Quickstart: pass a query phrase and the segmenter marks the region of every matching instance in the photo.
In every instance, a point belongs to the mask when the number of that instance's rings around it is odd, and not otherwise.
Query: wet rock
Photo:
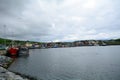
[[[21,77],[21,76],[9,71],[4,68],[0,67],[0,80],[29,80],[29,79]]]
[[[13,61],[13,59],[12,58],[0,55],[0,66],[3,66],[1,67],[7,68]]]
[[[29,79],[21,77],[21,76],[9,71],[6,69],[4,69],[7,68],[13,61],[13,59],[12,58],[1,55],[0,56],[0,67],[1,65],[0,70],[0,80],[29,80]],[[3,68],[3,67],[4,67],[4,68]]]

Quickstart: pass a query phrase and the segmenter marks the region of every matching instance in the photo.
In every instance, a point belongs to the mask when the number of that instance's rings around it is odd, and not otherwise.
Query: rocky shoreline
[[[23,77],[14,73],[9,71],[6,69],[2,67],[0,67],[0,80],[31,80],[27,78],[25,78]]]
[[[26,75],[14,72],[7,70],[8,67],[13,63],[15,59],[9,58],[11,57],[3,56],[5,55],[5,51],[0,51],[0,80],[38,80],[34,78]]]

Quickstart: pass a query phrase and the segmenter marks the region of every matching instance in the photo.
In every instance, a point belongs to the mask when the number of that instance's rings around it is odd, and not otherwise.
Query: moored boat
[[[18,56],[28,56],[29,54],[29,49],[26,47],[20,47],[18,50]]]
[[[29,54],[29,49],[25,47],[11,47],[9,48],[8,49],[6,55],[7,56],[11,57],[12,56],[17,56],[15,57],[24,56],[28,56]]]

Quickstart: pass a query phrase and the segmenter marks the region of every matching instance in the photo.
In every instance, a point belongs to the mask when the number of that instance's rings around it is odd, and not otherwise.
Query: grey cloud
[[[0,0],[0,11],[1,13],[0,14],[7,15],[16,16],[14,15],[19,15],[24,8],[26,2],[28,2],[28,0]]]
[[[120,7],[119,5],[120,1],[118,0],[113,0],[115,1],[109,0],[91,0],[91,2],[88,0],[79,0],[81,1],[75,0],[34,0],[36,1],[30,0],[0,0],[0,37],[5,37],[3,25],[7,26],[6,32],[6,37],[9,38],[25,40],[44,41],[54,41],[56,40],[61,41],[65,41],[83,39],[89,39],[93,38],[95,39],[99,39],[99,37],[104,38],[119,38],[120,26],[120,10],[119,12]],[[103,34],[107,35],[103,37],[102,36]]]

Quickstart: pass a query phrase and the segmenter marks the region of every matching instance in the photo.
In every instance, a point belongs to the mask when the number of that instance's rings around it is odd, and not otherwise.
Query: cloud
[[[120,1],[118,0],[111,1],[111,0],[63,0],[34,0],[36,1],[30,0],[18,0],[20,1],[14,0],[0,0],[0,29],[0,37],[4,37],[14,39],[26,40],[41,41],[72,41],[76,40],[93,39],[104,39],[119,38],[120,27],[120,13],[119,9],[120,9],[119,5]],[[6,25],[6,36],[5,34],[3,25]]]

